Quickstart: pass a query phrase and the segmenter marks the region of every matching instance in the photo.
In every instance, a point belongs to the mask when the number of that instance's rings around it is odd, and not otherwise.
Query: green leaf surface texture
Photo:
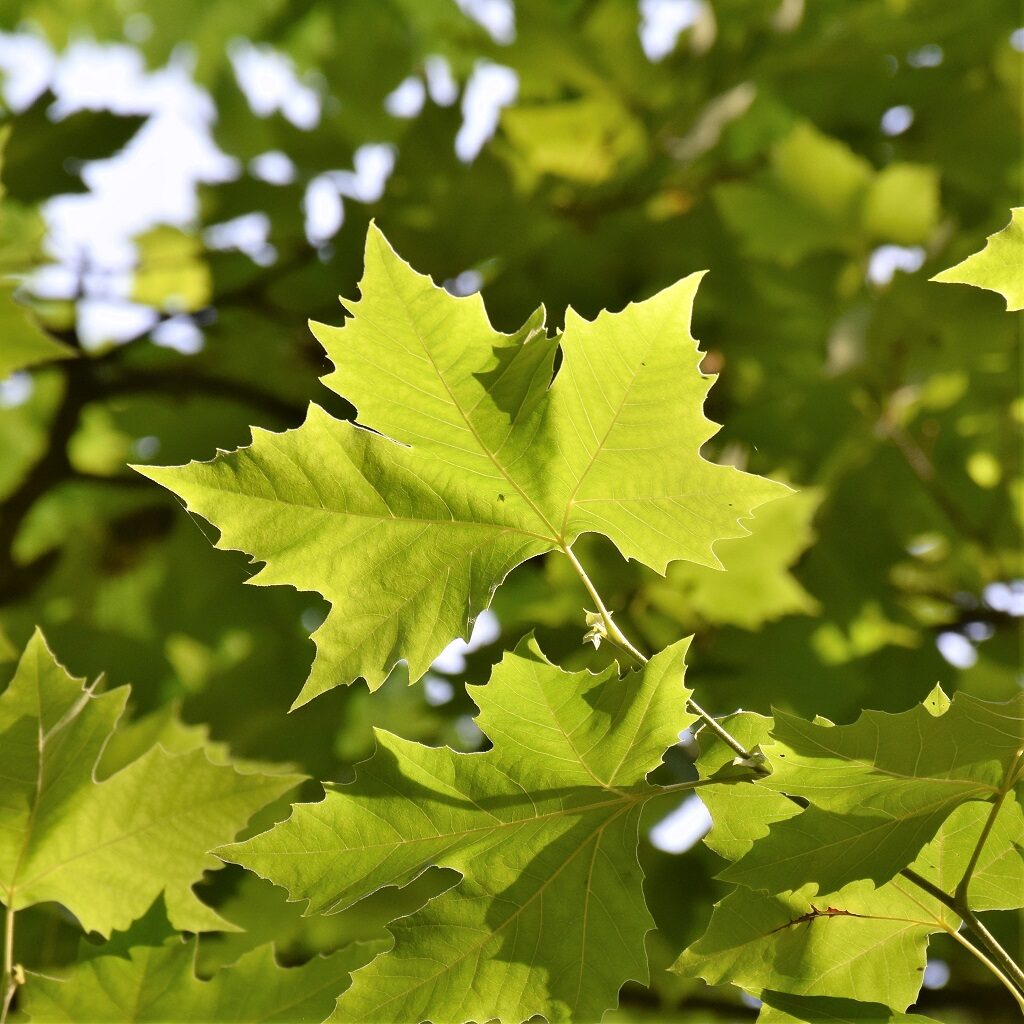
[[[222,855],[287,888],[292,899],[309,900],[309,911],[339,910],[384,885],[404,885],[435,863],[460,871],[462,881],[415,913],[393,923],[394,949],[357,972],[332,1021],[521,1021],[539,1013],[551,1020],[598,1020],[627,979],[647,979],[644,935],[654,924],[645,906],[636,849],[639,813],[647,800],[665,791],[644,779],[694,718],[684,710],[687,693],[681,683],[686,640],[657,655],[647,666],[620,679],[611,668],[599,675],[565,672],[547,662],[533,641],[525,641],[496,668],[490,683],[472,690],[480,709],[478,724],[494,744],[485,754],[458,754],[447,748],[429,748],[378,732],[378,753],[358,768],[355,784],[330,788],[323,802],[296,806],[290,819],[264,834],[221,851]]]
[[[193,1024],[319,1024],[329,1014],[340,992],[348,985],[350,972],[372,956],[372,944],[354,944],[326,957],[318,956],[298,967],[284,969],[276,963],[272,946],[264,945],[244,954],[237,963],[220,971],[207,981],[194,976],[195,941],[172,940],[161,946],[133,946],[123,955],[95,955],[81,960],[65,978],[31,977],[25,990],[28,1018],[38,1024],[159,1024],[170,1021]]]
[[[206,463],[140,469],[221,530],[220,547],[241,549],[267,565],[249,582],[318,591],[331,603],[331,613],[314,635],[318,654],[298,703],[361,677],[376,689],[401,658],[415,682],[452,638],[466,635],[509,571],[531,556],[568,547],[584,531],[605,533],[624,554],[660,571],[679,558],[717,567],[714,542],[747,534],[739,519],[787,489],[784,485],[702,460],[698,450],[716,431],[701,407],[712,381],[698,369],[702,356],[688,330],[699,274],[692,275],[645,301],[588,321],[569,310],[563,335],[547,337],[541,309],[511,336],[491,328],[480,295],[457,299],[405,264],[372,225],[367,238],[360,300],[346,303],[353,316],[341,329],[316,323],[313,330],[337,368],[324,382],[357,406],[359,425],[335,419],[314,404],[303,426],[283,434],[254,430],[252,445]],[[556,350],[561,347],[562,365],[552,381]]]
[[[957,694],[944,712],[926,704],[898,714],[867,711],[851,726],[813,724],[783,712],[776,715],[771,741],[762,745],[773,772],[753,787],[802,798],[811,805],[802,813],[771,825],[769,834],[719,877],[780,892],[815,882],[821,892],[833,891],[855,879],[868,878],[881,885],[911,862],[954,810],[970,802],[992,800],[1011,785],[1020,771],[1024,738],[1024,697],[1002,705],[983,701],[966,694]]]
[[[1003,296],[1006,301],[1008,311],[1018,311],[1024,308],[1024,207],[1016,207],[1011,212],[1011,220],[1002,230],[990,236],[984,249],[969,256],[958,264],[934,276],[931,280],[946,283],[960,283],[997,292]]]
[[[127,702],[127,686],[102,694],[85,688],[57,664],[38,631],[24,652],[11,683],[0,697],[0,753],[5,781],[0,803],[0,901],[14,911],[45,901],[60,902],[78,918],[84,929],[106,935],[129,926],[163,892],[172,924],[183,930],[196,931],[225,928],[225,921],[195,897],[191,887],[207,869],[219,866],[209,850],[235,837],[255,812],[295,786],[302,776],[237,770],[233,765],[212,762],[202,747],[175,756],[156,744],[106,779],[98,780],[95,768]]]

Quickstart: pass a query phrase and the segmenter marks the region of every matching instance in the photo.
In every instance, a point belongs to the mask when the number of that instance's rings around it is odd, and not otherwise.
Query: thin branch
[[[963,875],[955,890],[955,899],[960,906],[969,907],[969,886],[986,843],[1008,793],[1013,786],[1018,767],[1024,755],[1024,746],[1018,750],[1014,759],[1008,768],[1001,788],[991,806],[990,811]]]
[[[967,907],[962,907],[960,914],[966,926],[971,930],[1005,974],[1012,980],[1020,993],[1024,996],[1024,972],[994,936],[972,910]]]
[[[584,568],[569,546],[565,545],[561,550],[566,554],[595,605],[604,627],[604,632],[608,639],[643,665],[647,664],[649,659],[633,645],[613,620],[611,614]],[[748,750],[734,737],[712,716],[697,704],[691,697],[687,701],[688,708],[702,720],[705,725],[741,758],[752,763],[751,767],[760,774],[767,774],[767,770],[754,752]]]
[[[979,949],[963,935],[958,931],[949,931],[953,939],[966,949],[982,963],[992,974],[996,976],[1017,1002],[1020,1007],[1024,1012],[1024,996],[1004,973]]]
[[[958,898],[949,894],[910,868],[906,868],[899,874],[927,893],[959,917],[974,934],[1002,969],[996,972],[1002,979],[1003,971],[1013,982],[1017,994],[1024,994],[1024,972],[970,908],[962,903]]]

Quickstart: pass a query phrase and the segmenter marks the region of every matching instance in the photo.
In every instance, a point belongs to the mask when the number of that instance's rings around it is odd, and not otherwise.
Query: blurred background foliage
[[[707,373],[720,373],[708,413],[724,425],[705,455],[790,481],[801,493],[759,510],[748,538],[719,546],[726,574],[677,563],[664,579],[622,559],[600,539],[581,540],[581,556],[623,624],[650,651],[693,631],[689,681],[712,710],[788,708],[847,722],[863,707],[903,710],[941,684],[999,701],[1019,687],[1017,618],[1021,616],[1019,322],[994,294],[927,280],[980,247],[1021,201],[1022,16],[1010,0],[952,4],[937,0],[385,0],[22,0],[0,4],[0,84],[3,149],[0,249],[0,686],[36,623],[72,672],[133,684],[133,726],[172,745],[196,725],[243,757],[294,763],[315,778],[344,780],[372,748],[372,726],[471,751],[481,743],[464,683],[484,681],[499,655],[533,627],[547,653],[569,667],[601,665],[608,653],[583,647],[585,594],[562,560],[534,560],[512,574],[469,644],[450,647],[424,685],[408,688],[400,672],[371,700],[363,684],[335,690],[286,715],[307,671],[324,605],[316,595],[241,586],[254,571],[242,555],[213,551],[214,531],[128,469],[130,463],[179,463],[248,443],[250,424],[278,430],[299,424],[310,399],[347,416],[353,411],[317,381],[329,368],[305,321],[341,322],[337,297],[355,294],[366,224],[374,216],[402,256],[459,295],[482,290],[495,326],[511,331],[542,301],[557,325],[570,305],[586,317],[643,298],[692,271],[708,268],[694,311]],[[660,932],[650,940],[655,982],[626,990],[620,1019],[752,1019],[737,994],[659,972],[700,931],[717,891],[715,856],[695,844],[706,821],[693,797],[642,846]],[[202,940],[199,964],[207,972],[270,939],[285,963],[383,933],[384,922],[446,884],[440,872],[332,918],[304,918],[270,885],[231,868],[213,875],[201,894],[245,931]],[[1006,1001],[952,945],[936,941],[920,1009],[944,1020],[1010,1019]],[[46,908],[25,913],[40,968],[73,956],[73,925]],[[667,768],[686,772],[685,745]]]

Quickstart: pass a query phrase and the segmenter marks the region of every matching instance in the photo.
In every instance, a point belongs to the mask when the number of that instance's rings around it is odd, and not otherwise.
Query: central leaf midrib
[[[268,496],[251,493],[244,493],[245,499],[277,505],[285,505],[334,516],[364,518],[383,522],[492,529],[504,533],[515,533],[549,543],[556,542],[555,538],[508,524],[493,522],[458,519],[431,519],[407,516],[398,516],[391,513],[371,513],[332,508],[322,505],[315,505],[278,496]],[[228,493],[221,487],[200,483],[195,483],[190,486],[193,491],[203,491],[221,495]]]
[[[418,323],[412,315],[407,302],[395,283],[390,266],[385,263],[385,269],[394,294],[404,309],[407,321],[413,333],[454,407],[461,417],[478,445],[495,467],[528,504],[541,522],[550,532],[550,536],[543,538],[557,545],[563,545],[563,536],[552,524],[526,491],[510,474],[506,468],[484,442],[471,418],[463,408],[453,392],[419,329]]]
[[[492,940],[534,903],[585,849],[593,842],[599,847],[604,830],[628,809],[629,803],[622,801],[624,805],[600,825],[584,842],[580,843],[554,872],[540,884],[536,890],[499,924],[486,933],[485,937],[465,951],[455,961],[443,965],[442,969],[430,976],[419,980],[413,986],[374,1006],[375,1012],[399,999],[403,999],[413,992],[453,969]]]

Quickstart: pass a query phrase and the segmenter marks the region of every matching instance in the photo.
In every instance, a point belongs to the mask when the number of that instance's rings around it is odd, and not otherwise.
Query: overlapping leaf
[[[467,636],[472,621],[510,570],[532,555],[568,547],[581,532],[606,533],[624,554],[662,571],[676,558],[715,566],[714,542],[746,534],[737,521],[785,487],[699,458],[699,449],[715,430],[700,409],[709,387],[687,327],[699,275],[693,275],[646,301],[589,322],[570,311],[560,340],[546,337],[541,310],[512,336],[491,328],[479,295],[457,299],[409,268],[371,226],[359,301],[347,303],[354,317],[342,328],[314,326],[337,369],[324,380],[356,405],[360,426],[336,420],[314,405],[302,427],[279,436],[255,430],[253,445],[204,464],[140,470],[172,490],[221,530],[220,546],[243,549],[267,565],[251,581],[319,591],[331,602],[331,614],[316,633],[317,657],[299,702],[360,677],[377,688],[400,657],[416,681],[453,636]],[[552,383],[555,352],[560,341],[563,362]]]
[[[716,549],[725,571],[679,560],[669,567],[665,580],[655,579],[647,586],[646,595],[655,608],[683,623],[699,622],[736,625],[748,629],[758,629],[766,623],[790,614],[813,614],[819,605],[790,571],[815,538],[810,522],[824,497],[822,491],[811,488],[770,503],[749,520],[750,537],[722,542]]]
[[[804,997],[776,992],[762,992],[763,1007],[758,1017],[758,1024],[830,1024],[854,1024],[859,1021],[868,1024],[940,1024],[931,1018],[919,1015],[894,1012],[878,1003],[831,997]]]
[[[330,1012],[338,996],[348,985],[351,972],[373,955],[372,944],[354,944],[327,957],[315,957],[300,967],[284,969],[277,965],[271,945],[263,945],[243,955],[234,966],[221,970],[208,982],[197,979],[194,972],[195,940],[184,943],[174,938],[162,946],[132,946],[125,955],[85,955],[65,979],[30,975],[23,990],[26,1011],[33,1024],[64,1022],[79,1024],[166,1024],[256,1024],[260,1022],[286,1024],[319,1024]]]
[[[179,929],[194,931],[224,927],[224,922],[194,896],[190,886],[218,862],[208,851],[234,837],[256,811],[297,784],[300,776],[239,770],[229,764],[212,762],[201,747],[175,756],[154,745],[103,781],[97,781],[96,768],[104,747],[124,709],[128,696],[127,686],[100,695],[84,688],[56,663],[38,632],[26,648],[11,684],[0,697],[0,771],[6,779],[0,803],[0,901],[13,911],[49,900],[66,906],[86,928],[108,936],[113,929],[124,929],[163,892],[171,920]]]
[[[464,880],[418,912],[394,923],[395,949],[356,974],[333,1019],[339,1021],[519,1021],[541,1013],[550,1020],[595,1020],[612,1004],[623,981],[648,977],[643,937],[653,923],[645,905],[636,853],[638,816],[645,801],[663,791],[643,781],[693,717],[683,710],[687,692],[681,685],[685,641],[659,654],[643,669],[620,680],[611,668],[600,675],[566,673],[547,662],[531,640],[503,660],[487,685],[473,691],[481,709],[479,724],[495,745],[487,753],[466,755],[422,746],[380,732],[378,753],[359,768],[355,784],[331,788],[322,803],[297,806],[291,818],[267,833],[221,851],[223,855],[286,887],[293,899],[309,900],[310,910],[338,910],[384,885],[404,885],[434,863],[460,870]]]
[[[753,787],[804,798],[810,805],[802,814],[772,824],[768,836],[757,841],[744,857],[721,873],[724,879],[780,892],[797,889],[813,881],[821,892],[833,891],[861,877],[882,884],[911,862],[957,806],[994,798],[1011,786],[1024,758],[1024,698],[998,705],[959,693],[942,713],[924,705],[896,715],[867,711],[849,727],[813,724],[784,713],[777,714],[770,742],[762,746],[773,772]]]
[[[989,237],[985,247],[954,266],[935,275],[931,280],[939,282],[961,283],[997,292],[1005,298],[1008,312],[1024,309],[1024,206],[1012,209],[1010,223],[1000,231]]]
[[[776,895],[740,886],[717,905],[706,934],[681,955],[673,969],[685,975],[702,977],[714,984],[730,982],[755,993],[766,990],[801,996],[816,996],[880,1003],[901,1012],[916,999],[925,963],[928,935],[937,931],[956,932],[961,922],[953,912],[909,879],[899,877],[877,888],[862,880],[830,893],[815,892],[814,885]],[[1010,909],[1024,905],[1024,888],[1014,885],[1020,874],[1021,813],[1014,800],[1001,807],[996,825],[978,860],[971,889],[973,904],[990,909]],[[990,805],[974,803],[959,808],[912,865],[916,873],[946,892],[952,894],[982,833]]]
[[[770,791],[762,787],[749,785],[749,770],[737,770],[735,751],[707,729],[700,732],[701,755],[695,763],[700,776],[703,780],[722,779],[720,783],[701,786],[700,797],[712,817],[713,825],[703,842],[712,850],[730,861],[737,860],[750,850],[755,841],[767,835],[770,825],[799,814],[801,807],[783,794]],[[740,712],[722,721],[730,734],[749,751],[756,751],[769,737],[772,723],[771,719],[748,712]]]

